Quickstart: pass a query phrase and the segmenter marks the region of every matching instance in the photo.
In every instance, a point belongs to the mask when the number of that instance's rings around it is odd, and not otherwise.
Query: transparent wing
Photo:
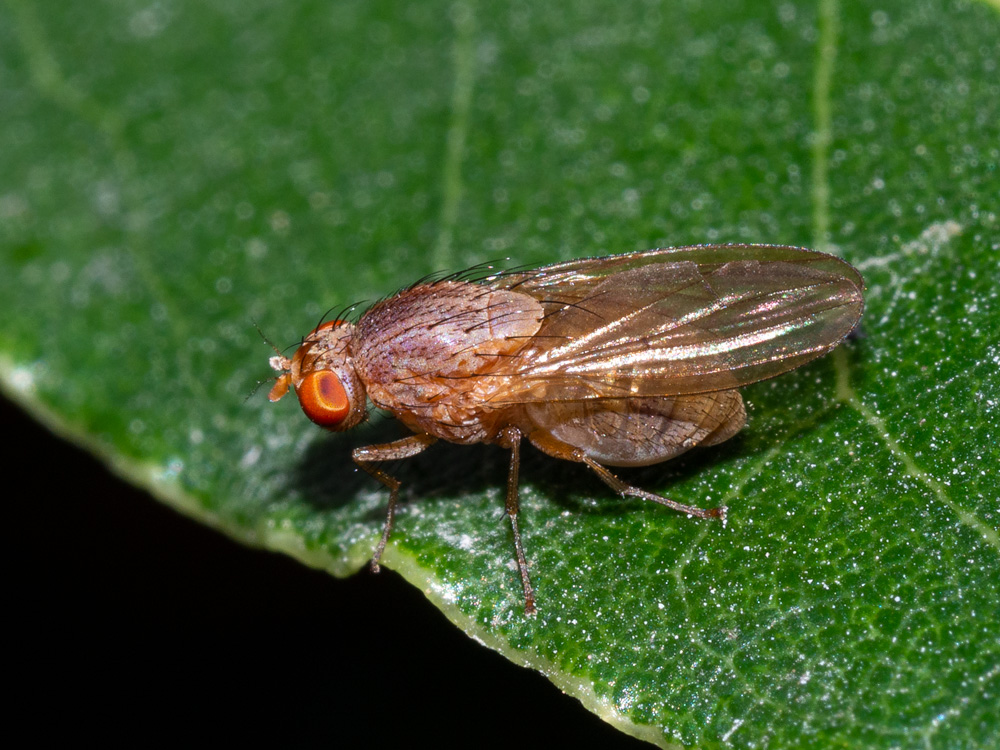
[[[822,253],[785,246],[725,245],[661,249],[638,253],[573,261],[528,271],[503,274],[486,280],[490,286],[528,294],[542,303],[546,318],[530,343],[504,368],[513,375],[511,385],[501,397],[503,403],[516,402],[683,395],[735,388],[784,373],[829,351],[853,329],[861,315],[863,281],[848,263]]]

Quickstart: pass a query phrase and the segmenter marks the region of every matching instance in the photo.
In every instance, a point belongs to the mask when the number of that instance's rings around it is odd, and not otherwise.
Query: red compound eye
[[[333,427],[343,421],[349,414],[351,410],[350,400],[340,380],[335,373],[329,370],[317,370],[306,375],[296,389],[301,407],[308,418],[323,427]]]

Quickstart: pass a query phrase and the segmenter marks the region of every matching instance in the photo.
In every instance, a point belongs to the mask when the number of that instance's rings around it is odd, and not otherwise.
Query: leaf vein
[[[884,419],[862,402],[850,383],[847,359],[842,349],[838,349],[833,353],[836,376],[836,398],[859,413],[867,424],[872,427],[893,456],[901,463],[908,476],[918,481],[931,490],[938,502],[949,509],[962,524],[976,531],[995,551],[1000,552],[1000,534],[972,512],[963,507],[949,497],[943,484],[916,463],[914,459],[891,433]]]
[[[451,117],[447,132],[446,152],[442,170],[443,195],[440,219],[440,227],[435,244],[433,257],[437,267],[443,268],[452,264],[451,252],[454,229],[457,223],[463,187],[461,169],[463,160],[476,73],[474,39],[476,24],[474,7],[470,2],[454,5],[452,12],[456,35],[454,40],[453,55],[455,74],[451,103]]]

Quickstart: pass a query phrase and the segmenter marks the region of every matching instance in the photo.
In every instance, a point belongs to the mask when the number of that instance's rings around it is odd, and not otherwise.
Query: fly
[[[527,615],[537,611],[519,526],[518,475],[522,439],[551,456],[584,464],[619,495],[646,499],[698,518],[725,518],[725,508],[701,509],[626,484],[606,467],[650,466],[698,446],[713,446],[737,434],[747,417],[738,388],[787,372],[830,351],[855,328],[863,312],[862,278],[850,264],[827,254],[794,247],[767,245],[705,245],[576,260],[525,271],[501,272],[473,282],[460,276],[416,284],[370,307],[355,323],[339,320],[325,322],[306,337],[292,358],[273,356],[269,363],[279,374],[268,398],[275,402],[293,388],[307,417],[327,430],[344,431],[365,420],[369,403],[392,414],[415,433],[397,441],[354,449],[353,461],[391,490],[385,523],[370,566],[375,572],[391,532],[401,483],[376,464],[415,456],[439,439],[459,444],[494,443],[510,451],[506,498]]]

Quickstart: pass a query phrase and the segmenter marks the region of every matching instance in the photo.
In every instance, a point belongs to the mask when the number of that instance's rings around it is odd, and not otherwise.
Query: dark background
[[[556,743],[570,747],[651,748],[605,724],[538,674],[512,664],[461,633],[415,589],[390,570],[376,576],[366,571],[341,581],[281,555],[249,549],[160,505],[144,492],[113,476],[97,459],[51,434],[6,400],[0,399],[0,415],[7,437],[5,528],[15,550],[9,569],[7,678],[16,695],[10,714],[38,740],[68,735],[78,739],[203,739],[216,734],[229,742],[245,737],[281,745],[392,747],[428,740],[441,747],[541,748]]]

